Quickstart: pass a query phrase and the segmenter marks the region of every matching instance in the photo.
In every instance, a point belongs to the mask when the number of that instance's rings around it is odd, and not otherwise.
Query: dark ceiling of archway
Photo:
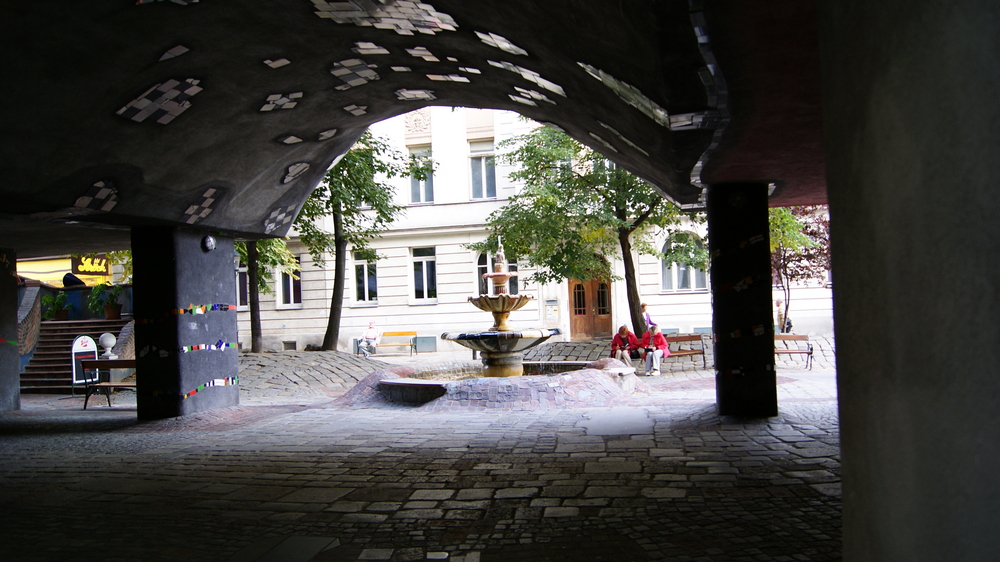
[[[370,123],[431,104],[508,109],[561,128],[650,182],[673,201],[693,209],[701,205],[702,184],[735,181],[774,182],[773,205],[825,202],[814,3],[786,0],[766,3],[659,1],[444,1],[208,0],[68,0],[17,3],[7,8],[4,30],[8,84],[4,91],[0,247],[12,247],[22,256],[127,248],[129,225],[175,225],[252,237],[284,234],[300,205],[328,167]]]

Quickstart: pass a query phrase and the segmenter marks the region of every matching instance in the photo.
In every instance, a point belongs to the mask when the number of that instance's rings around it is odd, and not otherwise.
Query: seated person
[[[639,358],[640,354],[639,349],[639,341],[635,334],[631,333],[624,324],[619,329],[617,334],[613,337],[611,345],[611,356],[616,359],[631,366],[631,359]]]
[[[358,349],[363,353],[366,358],[375,351],[375,347],[378,343],[380,339],[380,333],[374,321],[371,321],[367,329],[363,333],[358,344]]]
[[[640,346],[643,348],[643,358],[645,362],[645,374],[648,376],[660,376],[659,368],[662,358],[669,356],[669,348],[666,340],[656,325],[652,325],[643,336]]]

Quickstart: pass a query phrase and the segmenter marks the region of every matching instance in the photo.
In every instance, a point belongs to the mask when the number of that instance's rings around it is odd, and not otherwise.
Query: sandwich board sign
[[[88,380],[92,380],[97,377],[87,377],[81,363],[84,360],[94,360],[98,359],[98,350],[95,341],[89,336],[84,335],[75,337],[72,347],[72,367],[73,385],[82,384]]]

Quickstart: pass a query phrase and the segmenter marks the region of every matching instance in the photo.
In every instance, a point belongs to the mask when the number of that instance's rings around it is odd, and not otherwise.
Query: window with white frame
[[[355,301],[359,304],[377,304],[377,271],[375,262],[369,262],[356,253],[354,253],[355,267]]]
[[[412,251],[414,283],[414,298],[418,301],[436,301],[437,296],[436,287],[436,260],[434,247],[425,247],[423,248],[413,248]]]
[[[470,142],[470,154],[472,199],[487,199],[496,198],[496,176],[494,162],[494,149],[492,140],[486,141],[476,141]]]
[[[240,266],[236,271],[236,302],[238,311],[247,311],[249,308],[249,280],[246,266]]]
[[[480,295],[486,294],[487,295],[492,294],[492,281],[488,279],[483,279],[483,274],[494,271],[495,262],[495,258],[486,254],[481,254],[478,260],[478,286]],[[507,283],[507,290],[508,294],[515,295],[519,292],[518,277],[510,277]],[[518,269],[517,261],[513,259],[508,259],[507,268],[507,272],[516,272]]]
[[[662,291],[698,291],[707,289],[707,272],[683,263],[671,262],[664,259],[661,264]],[[668,240],[663,246],[662,252],[667,255],[671,249],[671,244]],[[694,242],[699,248],[703,248],[703,242],[698,241]]]
[[[279,279],[277,285],[277,308],[302,308],[302,295],[301,276],[284,272],[280,272]],[[296,264],[301,264],[301,258],[297,256],[295,259]]]
[[[410,180],[411,186],[411,194],[410,201],[415,204],[424,203],[432,203],[434,199],[433,173],[428,171],[423,179],[419,179],[411,176]],[[420,160],[429,160],[431,156],[430,146],[422,146],[418,147],[409,147],[409,152],[411,156]]]

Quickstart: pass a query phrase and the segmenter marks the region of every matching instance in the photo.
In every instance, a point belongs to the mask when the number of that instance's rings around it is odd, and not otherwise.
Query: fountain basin
[[[500,377],[519,376],[523,374],[523,351],[542,343],[552,336],[562,333],[559,329],[532,329],[520,331],[495,331],[460,333],[445,333],[441,335],[442,339],[454,342],[481,353],[484,366],[483,376],[490,377]]]

